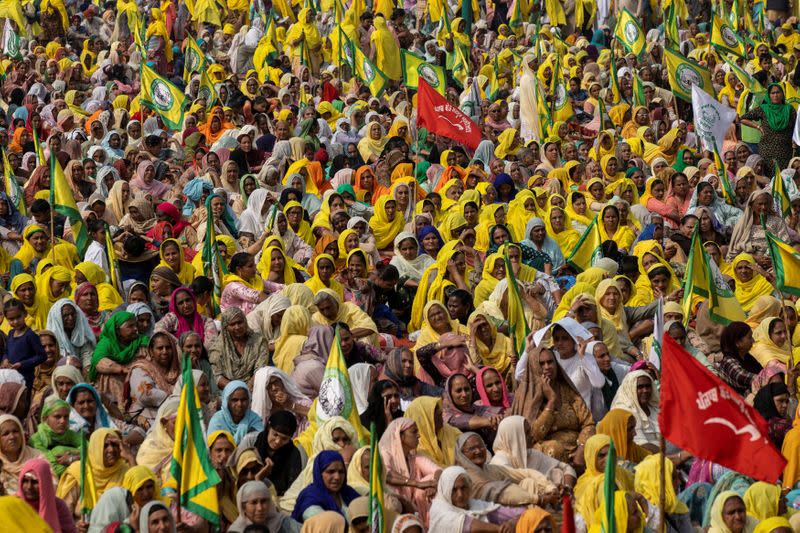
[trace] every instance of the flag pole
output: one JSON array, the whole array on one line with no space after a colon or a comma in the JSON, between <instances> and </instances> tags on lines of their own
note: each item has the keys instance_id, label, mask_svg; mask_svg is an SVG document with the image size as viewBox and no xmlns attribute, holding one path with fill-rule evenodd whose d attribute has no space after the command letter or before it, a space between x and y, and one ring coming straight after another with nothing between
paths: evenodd
<instances>
[{"instance_id":1,"label":"flag pole","mask_svg":"<svg viewBox=\"0 0 800 533\"><path fill-rule=\"evenodd\" d=\"M660 433L659 440L659 444L661 451L659 462L659 468L660 472L659 481L659 504L660 524L659 533L666 533L666 513L665 509L666 501L666 482L665 478L666 470L666 443L662 432Z\"/></svg>"},{"instance_id":2,"label":"flag pole","mask_svg":"<svg viewBox=\"0 0 800 533\"><path fill-rule=\"evenodd\" d=\"M56 238L54 228L55 200L55 196L54 185L55 187L53 172L54 165L50 164L50 199L51 203L50 208L50 228L51 250L51 259L54 265L56 261L55 250ZM54 156L55 155L51 154L51 163Z\"/></svg>"}]
</instances>

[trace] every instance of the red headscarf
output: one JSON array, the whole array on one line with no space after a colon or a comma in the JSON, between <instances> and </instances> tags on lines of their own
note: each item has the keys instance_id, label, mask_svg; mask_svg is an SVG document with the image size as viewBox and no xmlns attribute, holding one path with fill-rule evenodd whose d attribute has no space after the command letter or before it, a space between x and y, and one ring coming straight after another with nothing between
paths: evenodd
<instances>
[{"instance_id":1,"label":"red headscarf","mask_svg":"<svg viewBox=\"0 0 800 533\"><path fill-rule=\"evenodd\" d=\"M50 466L47 460L41 457L37 457L28 461L23 465L18 478L18 489L16 495L31 506L34 503L25 499L22 488L24 476L29 473L33 473L38 481L39 491L38 508L34 507L34 509L39 515L52 529L56 533L61 533L62 530L59 518L53 481Z\"/></svg>"}]
</instances>

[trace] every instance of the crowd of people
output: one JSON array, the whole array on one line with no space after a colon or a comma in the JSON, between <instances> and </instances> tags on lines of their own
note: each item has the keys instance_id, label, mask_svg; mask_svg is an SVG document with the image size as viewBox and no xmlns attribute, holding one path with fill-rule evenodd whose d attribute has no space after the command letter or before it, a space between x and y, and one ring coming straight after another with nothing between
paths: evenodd
<instances>
[{"instance_id":1,"label":"crowd of people","mask_svg":"<svg viewBox=\"0 0 800 533\"><path fill-rule=\"evenodd\" d=\"M370 492L372 455L382 463L384 532L552 533L566 521L568 531L786 533L800 529L800 427L796 419L799 333L797 296L777 293L767 231L790 245L800 245L800 158L792 141L800 79L800 25L782 2L714 2L715 14L734 20L744 58L715 46L708 2L542 2L289 2L1 1L0 117L4 192L0 192L0 512L3 531L309 533L371 530ZM752 406L768 424L770 440L788 462L775 484L755 480L663 441L659 425L659 367L651 357L655 324ZM179 488L171 470L186 353L191 364L208 456L221 480L216 486L219 523L178 503ZM692 108L672 87L665 57L671 23L678 29L680 52L711 75L717 100L737 113L716 160L696 132ZM413 57L444 75L443 97L478 122L482 139L476 150L417 125L418 97L407 67ZM686 303L682 287L694 238L723 275L747 319L722 325L702 297ZM329 416L317 399L332 350L346 361L357 417ZM639 55L624 47L613 27L622 10L637 19L647 37ZM51 186L61 168L81 217L57 203ZM603 243L589 264L577 265L573 255L593 230ZM185 108L166 105L170 86L187 97ZM612 442L618 458L612 485L606 465ZM161 93L141 82L145 70L155 72ZM772 194L780 179L791 209ZM566 100L570 116L555 113Z\"/></svg>"}]
</instances>

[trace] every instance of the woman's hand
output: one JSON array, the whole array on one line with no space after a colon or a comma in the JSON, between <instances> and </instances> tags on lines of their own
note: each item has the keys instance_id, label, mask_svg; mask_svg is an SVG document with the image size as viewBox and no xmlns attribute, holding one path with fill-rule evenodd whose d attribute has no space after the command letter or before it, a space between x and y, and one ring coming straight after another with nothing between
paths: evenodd
<instances>
[{"instance_id":1,"label":"woman's hand","mask_svg":"<svg viewBox=\"0 0 800 533\"><path fill-rule=\"evenodd\" d=\"M554 409L557 398L557 396L550 382L550 378L546 377L543 377L542 386L543 393L547 401L546 408Z\"/></svg>"}]
</instances>

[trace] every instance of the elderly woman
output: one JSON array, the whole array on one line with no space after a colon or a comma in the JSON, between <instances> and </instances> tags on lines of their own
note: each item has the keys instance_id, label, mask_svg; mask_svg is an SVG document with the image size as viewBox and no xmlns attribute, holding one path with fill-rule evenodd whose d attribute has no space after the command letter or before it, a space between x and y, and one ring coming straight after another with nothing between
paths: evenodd
<instances>
[{"instance_id":1,"label":"elderly woman","mask_svg":"<svg viewBox=\"0 0 800 533\"><path fill-rule=\"evenodd\" d=\"M2 414L0 418L0 458L2 462L0 473L0 478L5 494L12 494L17 491L20 472L27 461L42 455L40 451L28 445L25 440L25 434L20 420L12 414Z\"/></svg>"},{"instance_id":2,"label":"elderly woman","mask_svg":"<svg viewBox=\"0 0 800 533\"><path fill-rule=\"evenodd\" d=\"M273 412L284 411L289 411L296 417L297 431L301 432L308 427L307 415L313 401L302 393L292 379L284 372L277 368L269 366L257 370L254 379L252 408L263 420L267 420Z\"/></svg>"},{"instance_id":3,"label":"elderly woman","mask_svg":"<svg viewBox=\"0 0 800 533\"><path fill-rule=\"evenodd\" d=\"M580 394L558 363L553 350L540 347L533 350L528 356L526 364L526 371L516 392L512 409L515 414L522 415L531 422L536 448L560 461L581 464L583 459L582 447L586 441L596 431L591 412L583 400Z\"/></svg>"},{"instance_id":4,"label":"elderly woman","mask_svg":"<svg viewBox=\"0 0 800 533\"><path fill-rule=\"evenodd\" d=\"M161 332L151 336L148 356L136 360L131 366L127 378L128 390L130 390L130 407L128 411L137 416L148 427L153 425L158 408L170 394L181 373L180 357L176 339L167 333Z\"/></svg>"},{"instance_id":5,"label":"elderly woman","mask_svg":"<svg viewBox=\"0 0 800 533\"><path fill-rule=\"evenodd\" d=\"M631 412L636 421L634 442L651 451L658 451L660 436L658 421L659 404L658 395L652 376L646 370L636 370L627 374L623 380L612 404L612 409L621 409Z\"/></svg>"},{"instance_id":6,"label":"elderly woman","mask_svg":"<svg viewBox=\"0 0 800 533\"><path fill-rule=\"evenodd\" d=\"M237 493L237 505L239 512L239 518L227 528L229 533L244 533L246 527L254 524L263 526L271 532L280 533L298 533L301 528L300 524L285 514L277 510L271 494L271 487L263 481L248 481L241 486Z\"/></svg>"},{"instance_id":7,"label":"elderly woman","mask_svg":"<svg viewBox=\"0 0 800 533\"><path fill-rule=\"evenodd\" d=\"M34 458L24 464L19 475L19 489L15 495L23 500L55 531L66 533L76 531L72 513L64 501L55 496L53 477L48 462L40 458ZM35 529L31 526L31 530Z\"/></svg>"},{"instance_id":8,"label":"elderly woman","mask_svg":"<svg viewBox=\"0 0 800 533\"><path fill-rule=\"evenodd\" d=\"M231 308L222 313L221 319L222 325L222 331L213 342L209 349L209 357L218 386L223 389L230 381L244 379L251 379L257 369L267 365L269 361L269 348L267 343L261 335L251 330L247 324L244 313L239 308Z\"/></svg>"},{"instance_id":9,"label":"elderly woman","mask_svg":"<svg viewBox=\"0 0 800 533\"><path fill-rule=\"evenodd\" d=\"M772 265L768 250L765 229L762 225L762 216L766 230L789 243L790 239L784 219L774 212L773 199L769 190L756 190L750 194L743 214L734 225L726 258L730 262L742 252L750 254L758 265L765 269L769 269Z\"/></svg>"},{"instance_id":10,"label":"elderly woman","mask_svg":"<svg viewBox=\"0 0 800 533\"><path fill-rule=\"evenodd\" d=\"M737 493L731 490L719 492L711 505L709 533L752 533L757 524L757 520L747 515L745 503Z\"/></svg>"},{"instance_id":11,"label":"elderly woman","mask_svg":"<svg viewBox=\"0 0 800 533\"><path fill-rule=\"evenodd\" d=\"M389 352L384 365L381 377L390 380L396 384L399 388L401 404L401 409L406 409L411 402L416 398L422 396L432 396L437 397L442 395L442 388L424 382L417 378L414 372L414 356L411 351L405 348L394 348Z\"/></svg>"},{"instance_id":12,"label":"elderly woman","mask_svg":"<svg viewBox=\"0 0 800 533\"><path fill-rule=\"evenodd\" d=\"M502 415L495 414L488 406L474 405L472 387L467 377L459 372L450 376L445 383L443 421L462 431L476 431L483 437L486 442L493 442L498 425L502 419Z\"/></svg>"},{"instance_id":13,"label":"elderly woman","mask_svg":"<svg viewBox=\"0 0 800 533\"><path fill-rule=\"evenodd\" d=\"M218 331L213 318L202 316L198 311L197 300L192 290L183 286L174 290L169 299L169 311L155 324L154 331L164 331L179 339L185 332L193 332L198 334L203 342L209 344L217 337Z\"/></svg>"},{"instance_id":14,"label":"elderly woman","mask_svg":"<svg viewBox=\"0 0 800 533\"><path fill-rule=\"evenodd\" d=\"M237 444L249 433L262 431L264 427L263 420L250 409L251 399L250 391L244 382L236 380L228 382L223 391L221 409L210 420L208 429L209 433L220 430L228 431L234 438Z\"/></svg>"},{"instance_id":15,"label":"elderly woman","mask_svg":"<svg viewBox=\"0 0 800 533\"><path fill-rule=\"evenodd\" d=\"M326 450L319 453L314 460L313 467L313 482L300 492L291 517L298 522L303 522L316 515L326 511L332 511L347 516L347 505L360 495L347 484L345 463L341 453L334 451Z\"/></svg>"},{"instance_id":16,"label":"elderly woman","mask_svg":"<svg viewBox=\"0 0 800 533\"><path fill-rule=\"evenodd\" d=\"M47 329L54 333L61 355L67 357L74 357L78 359L86 366L90 364L96 343L96 339L85 315L75 303L67 299L61 299L55 303L48 313L47 324Z\"/></svg>"},{"instance_id":17,"label":"elderly woman","mask_svg":"<svg viewBox=\"0 0 800 533\"><path fill-rule=\"evenodd\" d=\"M335 322L339 322L347 324L353 337L357 339L365 338L370 344L378 345L377 327L371 317L352 302L343 302L337 293L330 289L322 289L316 293L314 300L317 310L311 317L314 323L320 325L329 325Z\"/></svg>"},{"instance_id":18,"label":"elderly woman","mask_svg":"<svg viewBox=\"0 0 800 533\"><path fill-rule=\"evenodd\" d=\"M386 471L386 482L392 489L404 502L404 507L416 510L426 522L431 499L430 494L435 487L441 470L439 466L426 456L418 453L420 435L418 426L412 419L402 417L391 421L380 440L379 449Z\"/></svg>"}]
</instances>

